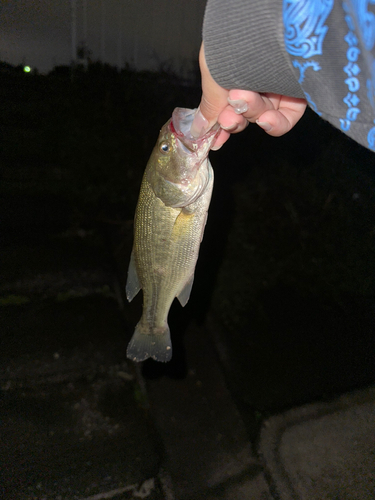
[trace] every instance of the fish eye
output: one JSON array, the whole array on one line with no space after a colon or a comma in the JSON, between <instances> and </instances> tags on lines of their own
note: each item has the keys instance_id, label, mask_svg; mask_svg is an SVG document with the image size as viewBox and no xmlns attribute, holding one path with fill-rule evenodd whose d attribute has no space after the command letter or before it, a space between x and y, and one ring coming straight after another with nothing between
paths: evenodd
<instances>
[{"instance_id":1,"label":"fish eye","mask_svg":"<svg viewBox=\"0 0 375 500\"><path fill-rule=\"evenodd\" d=\"M162 141L159 147L159 148L162 153L168 153L170 149L170 147L168 143L169 142Z\"/></svg>"}]
</instances>

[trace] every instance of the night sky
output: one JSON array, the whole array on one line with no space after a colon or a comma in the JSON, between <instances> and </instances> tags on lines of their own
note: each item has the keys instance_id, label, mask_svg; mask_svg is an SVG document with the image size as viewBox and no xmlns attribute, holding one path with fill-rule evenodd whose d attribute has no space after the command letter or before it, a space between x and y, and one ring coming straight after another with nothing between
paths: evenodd
<instances>
[{"instance_id":1,"label":"night sky","mask_svg":"<svg viewBox=\"0 0 375 500\"><path fill-rule=\"evenodd\" d=\"M205 4L205 0L136 0L87 0L87 44L93 60L103 59L104 53L104 61L121 67L127 61L138 69L154 69L165 63L172 65L175 70L184 71L190 65L196 63L201 37L201 29ZM0 10L0 60L16 65L27 64L43 72L50 71L55 65L68 64L72 61L72 34L71 25L72 15L71 0L2 0ZM77 45L84 40L83 4L85 0L76 0L77 26Z\"/></svg>"}]
</instances>

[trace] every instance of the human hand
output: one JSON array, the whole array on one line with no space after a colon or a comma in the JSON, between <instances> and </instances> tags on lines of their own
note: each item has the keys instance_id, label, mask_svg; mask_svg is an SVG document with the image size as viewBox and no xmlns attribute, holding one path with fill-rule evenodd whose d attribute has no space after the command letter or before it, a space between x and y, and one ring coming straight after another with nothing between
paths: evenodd
<instances>
[{"instance_id":1,"label":"human hand","mask_svg":"<svg viewBox=\"0 0 375 500\"><path fill-rule=\"evenodd\" d=\"M206 63L203 42L199 56L199 60L202 82L202 98L199 108L190 130L193 135L198 136L218 122L222 129L212 149L217 150L226 142L232 133L236 133L245 129L249 122L256 123L271 136L278 137L292 129L302 116L306 108L306 100L270 93L261 93L243 90L230 90L220 87L211 76Z\"/></svg>"}]
</instances>

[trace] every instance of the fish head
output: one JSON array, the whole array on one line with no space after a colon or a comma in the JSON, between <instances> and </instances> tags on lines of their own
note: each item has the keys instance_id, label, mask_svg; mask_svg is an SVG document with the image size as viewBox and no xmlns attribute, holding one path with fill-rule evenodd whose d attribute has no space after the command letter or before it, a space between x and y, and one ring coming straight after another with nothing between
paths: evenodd
<instances>
[{"instance_id":1,"label":"fish head","mask_svg":"<svg viewBox=\"0 0 375 500\"><path fill-rule=\"evenodd\" d=\"M190 128L194 118L196 110L181 108L176 108L173 113L171 119L162 127L155 150L157 157L157 167L158 173L171 182L181 184L188 184L194 180L199 169L206 158L218 135L220 128L217 123L209 131L197 138L191 135Z\"/></svg>"}]
</instances>

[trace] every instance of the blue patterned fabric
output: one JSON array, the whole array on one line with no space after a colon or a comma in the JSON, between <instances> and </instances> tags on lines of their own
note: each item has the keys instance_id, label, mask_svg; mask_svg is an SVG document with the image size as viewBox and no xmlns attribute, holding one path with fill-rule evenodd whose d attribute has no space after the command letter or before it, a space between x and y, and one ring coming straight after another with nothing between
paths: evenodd
<instances>
[{"instance_id":1,"label":"blue patterned fabric","mask_svg":"<svg viewBox=\"0 0 375 500\"><path fill-rule=\"evenodd\" d=\"M362 137L362 144L375 151L375 57L374 53L375 41L375 0L283 0L284 45L287 52L291 58L292 65L297 71L298 82L301 86L309 105L315 112L324 117L344 132L356 139L365 132L366 139ZM342 105L336 105L341 100Z\"/></svg>"},{"instance_id":2,"label":"blue patterned fabric","mask_svg":"<svg viewBox=\"0 0 375 500\"><path fill-rule=\"evenodd\" d=\"M283 11L285 46L287 51L292 55L302 57L307 59L313 56L322 54L322 46L328 27L324 24L332 9L334 0L284 0Z\"/></svg>"}]
</instances>

